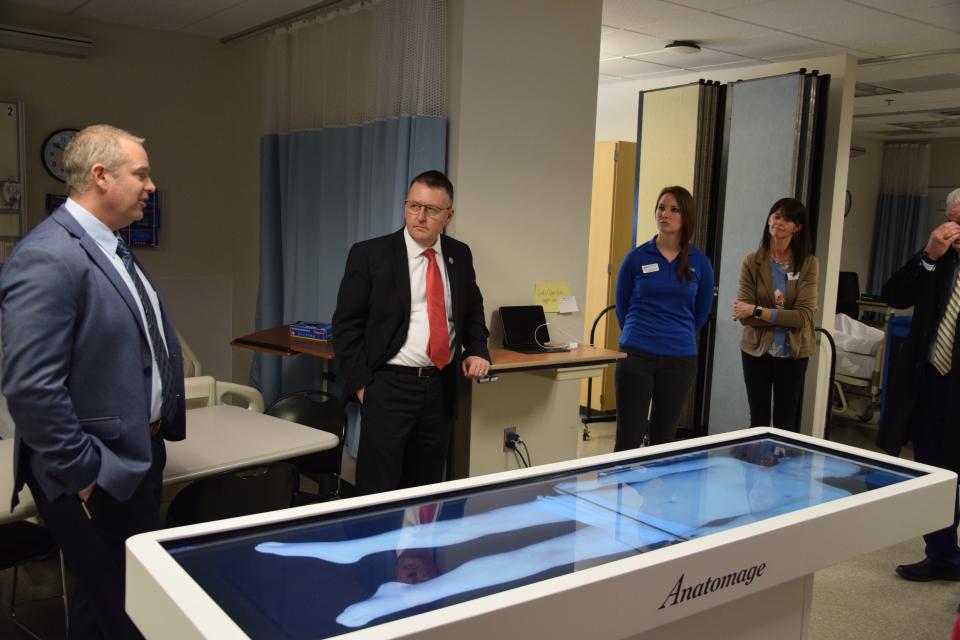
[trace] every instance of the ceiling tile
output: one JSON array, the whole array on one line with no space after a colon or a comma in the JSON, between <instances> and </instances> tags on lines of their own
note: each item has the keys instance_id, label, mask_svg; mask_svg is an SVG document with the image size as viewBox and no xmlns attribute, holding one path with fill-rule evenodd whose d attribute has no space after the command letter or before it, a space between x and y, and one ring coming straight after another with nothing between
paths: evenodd
<instances>
[{"instance_id":1,"label":"ceiling tile","mask_svg":"<svg viewBox=\"0 0 960 640\"><path fill-rule=\"evenodd\" d=\"M669 65L674 67L690 69L698 69L706 66L744 62L754 64L758 62L754 59L746 59L742 56L726 53L705 48L694 54L688 54L664 50L655 53L639 56L630 56L632 58L654 63Z\"/></svg>"},{"instance_id":2,"label":"ceiling tile","mask_svg":"<svg viewBox=\"0 0 960 640\"><path fill-rule=\"evenodd\" d=\"M859 113L870 112L896 111L939 110L960 107L960 89L928 91L913 93L904 93L887 96L865 97L857 98L855 102L855 112ZM891 100L889 106L886 100Z\"/></svg>"},{"instance_id":3,"label":"ceiling tile","mask_svg":"<svg viewBox=\"0 0 960 640\"><path fill-rule=\"evenodd\" d=\"M625 77L631 77L664 72L676 71L678 68L627 58L619 58L600 62L600 73Z\"/></svg>"},{"instance_id":4,"label":"ceiling tile","mask_svg":"<svg viewBox=\"0 0 960 640\"><path fill-rule=\"evenodd\" d=\"M239 4L235 2L231 7L203 19L184 29L182 32L214 37L223 37L235 34L245 30L297 12L318 4L318 0L241 0Z\"/></svg>"},{"instance_id":5,"label":"ceiling tile","mask_svg":"<svg viewBox=\"0 0 960 640\"><path fill-rule=\"evenodd\" d=\"M771 0L764 3L744 6L722 11L723 15L791 33L799 33L803 31L840 26L849 31L860 31L859 26L888 14L871 8L835 0L806 0L800 3L793 0ZM825 37L818 39L831 40Z\"/></svg>"},{"instance_id":6,"label":"ceiling tile","mask_svg":"<svg viewBox=\"0 0 960 640\"><path fill-rule=\"evenodd\" d=\"M943 73L960 73L960 54L950 54L922 59L914 61L915 65L927 71L935 71Z\"/></svg>"},{"instance_id":7,"label":"ceiling tile","mask_svg":"<svg viewBox=\"0 0 960 640\"><path fill-rule=\"evenodd\" d=\"M903 92L926 92L950 90L960 90L960 74L936 74L926 76L898 79L892 79L884 82L884 86L893 89Z\"/></svg>"},{"instance_id":8,"label":"ceiling tile","mask_svg":"<svg viewBox=\"0 0 960 640\"><path fill-rule=\"evenodd\" d=\"M697 13L690 16L679 18L665 19L649 25L634 27L638 32L664 37L671 40L693 40L701 44L715 44L745 38L755 37L777 33L768 28L708 13Z\"/></svg>"},{"instance_id":9,"label":"ceiling tile","mask_svg":"<svg viewBox=\"0 0 960 640\"><path fill-rule=\"evenodd\" d=\"M955 5L954 6L960 5L960 1L956 0L909 0L909 3L904 0L856 0L857 3L888 11L894 13L902 14L906 10L923 9Z\"/></svg>"},{"instance_id":10,"label":"ceiling tile","mask_svg":"<svg viewBox=\"0 0 960 640\"><path fill-rule=\"evenodd\" d=\"M776 33L776 34L721 43L711 45L712 48L734 54L750 57L770 59L778 57L802 55L813 56L823 55L824 51L835 51L837 46L786 33Z\"/></svg>"},{"instance_id":11,"label":"ceiling tile","mask_svg":"<svg viewBox=\"0 0 960 640\"><path fill-rule=\"evenodd\" d=\"M841 47L827 48L817 51L815 57L823 57L843 55L848 54L857 55L857 52ZM784 55L770 56L766 59L772 62L780 62L793 60L797 59L804 60L812 57L811 54L791 54L789 55Z\"/></svg>"},{"instance_id":12,"label":"ceiling tile","mask_svg":"<svg viewBox=\"0 0 960 640\"><path fill-rule=\"evenodd\" d=\"M620 30L602 34L600 49L602 53L618 56L625 56L662 50L663 46L670 41L662 38L648 36L629 31Z\"/></svg>"},{"instance_id":13,"label":"ceiling tile","mask_svg":"<svg viewBox=\"0 0 960 640\"><path fill-rule=\"evenodd\" d=\"M669 20L693 19L701 15L707 15L700 11L658 0L604 0L602 23L605 25L623 28L634 28Z\"/></svg>"},{"instance_id":14,"label":"ceiling tile","mask_svg":"<svg viewBox=\"0 0 960 640\"><path fill-rule=\"evenodd\" d=\"M5 0L2 4L6 7L18 7L64 13L71 13L79 7L85 4L88 0Z\"/></svg>"},{"instance_id":15,"label":"ceiling tile","mask_svg":"<svg viewBox=\"0 0 960 640\"><path fill-rule=\"evenodd\" d=\"M163 3L125 0L92 0L74 13L78 15L100 21L117 23L164 31L178 31L210 16L242 2L244 0L205 0L201 3L194 0L165 0Z\"/></svg>"},{"instance_id":16,"label":"ceiling tile","mask_svg":"<svg viewBox=\"0 0 960 640\"><path fill-rule=\"evenodd\" d=\"M691 68L695 71L700 72L712 72L729 69L734 69L744 67L752 67L757 65L757 61L750 59L741 59L738 61L732 61L723 63L699 66Z\"/></svg>"},{"instance_id":17,"label":"ceiling tile","mask_svg":"<svg viewBox=\"0 0 960 640\"><path fill-rule=\"evenodd\" d=\"M860 82L867 82L883 86L885 80L907 78L932 74L931 70L923 66L918 62L903 61L883 64L875 64L858 66L856 79Z\"/></svg>"},{"instance_id":18,"label":"ceiling tile","mask_svg":"<svg viewBox=\"0 0 960 640\"><path fill-rule=\"evenodd\" d=\"M960 3L944 5L926 8L919 8L908 5L909 9L905 8L895 12L901 15L933 25L934 25L960 33Z\"/></svg>"},{"instance_id":19,"label":"ceiling tile","mask_svg":"<svg viewBox=\"0 0 960 640\"><path fill-rule=\"evenodd\" d=\"M769 0L674 0L676 4L704 11L714 12L747 5L758 4Z\"/></svg>"},{"instance_id":20,"label":"ceiling tile","mask_svg":"<svg viewBox=\"0 0 960 640\"><path fill-rule=\"evenodd\" d=\"M948 30L925 26L905 21L906 24L916 27L890 38L878 39L868 47L862 47L877 56L890 56L908 53L960 48L960 36ZM917 29L928 29L927 33L921 34Z\"/></svg>"}]
</instances>

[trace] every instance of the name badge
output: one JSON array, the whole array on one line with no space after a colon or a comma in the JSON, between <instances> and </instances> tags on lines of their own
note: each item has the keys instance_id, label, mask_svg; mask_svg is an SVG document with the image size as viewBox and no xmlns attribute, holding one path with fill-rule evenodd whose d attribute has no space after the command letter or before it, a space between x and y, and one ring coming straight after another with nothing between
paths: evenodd
<instances>
[{"instance_id":1,"label":"name badge","mask_svg":"<svg viewBox=\"0 0 960 640\"><path fill-rule=\"evenodd\" d=\"M642 272L645 274L657 272L659 271L659 264L655 263L650 264L642 265Z\"/></svg>"},{"instance_id":2,"label":"name badge","mask_svg":"<svg viewBox=\"0 0 960 640\"><path fill-rule=\"evenodd\" d=\"M791 281L795 281L800 279L799 278L800 274L798 273L788 273L787 275L787 279Z\"/></svg>"}]
</instances>

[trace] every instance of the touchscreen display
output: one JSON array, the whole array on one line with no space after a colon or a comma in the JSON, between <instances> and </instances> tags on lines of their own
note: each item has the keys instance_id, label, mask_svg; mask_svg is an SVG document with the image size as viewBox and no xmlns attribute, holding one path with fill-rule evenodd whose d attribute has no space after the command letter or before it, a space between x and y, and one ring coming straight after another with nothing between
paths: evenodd
<instances>
[{"instance_id":1,"label":"touchscreen display","mask_svg":"<svg viewBox=\"0 0 960 640\"><path fill-rule=\"evenodd\" d=\"M918 477L921 472L878 465L865 459L846 457L777 438L761 436L657 457L582 468L573 471L434 496L431 503L409 502L346 511L252 529L168 542L166 550L251 638L321 639L587 568Z\"/></svg>"}]
</instances>

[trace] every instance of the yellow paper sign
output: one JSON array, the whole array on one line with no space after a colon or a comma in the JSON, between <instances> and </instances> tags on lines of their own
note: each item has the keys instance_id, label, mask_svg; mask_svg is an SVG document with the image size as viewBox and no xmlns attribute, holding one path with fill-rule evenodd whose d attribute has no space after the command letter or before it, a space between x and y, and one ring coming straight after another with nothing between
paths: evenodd
<instances>
[{"instance_id":1,"label":"yellow paper sign","mask_svg":"<svg viewBox=\"0 0 960 640\"><path fill-rule=\"evenodd\" d=\"M535 282L534 304L539 304L543 306L545 312L553 312L555 313L559 311L559 302L560 298L570 296L570 282Z\"/></svg>"}]
</instances>

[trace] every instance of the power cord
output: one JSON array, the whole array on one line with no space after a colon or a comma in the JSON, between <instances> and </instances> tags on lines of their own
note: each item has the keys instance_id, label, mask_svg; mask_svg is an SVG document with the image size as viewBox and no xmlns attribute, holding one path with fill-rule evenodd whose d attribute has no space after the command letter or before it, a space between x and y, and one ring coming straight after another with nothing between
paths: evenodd
<instances>
[{"instance_id":1,"label":"power cord","mask_svg":"<svg viewBox=\"0 0 960 640\"><path fill-rule=\"evenodd\" d=\"M504 444L505 447L513 452L515 456L523 467L529 468L531 465L528 459L529 457L529 451L526 445L516 432L506 433L506 438ZM526 459L523 454L518 448L518 444L523 446L524 450L528 453Z\"/></svg>"},{"instance_id":2,"label":"power cord","mask_svg":"<svg viewBox=\"0 0 960 640\"><path fill-rule=\"evenodd\" d=\"M538 337L539 328L549 327L552 323L546 322L537 326L534 332L534 340L538 346L544 349L563 347L567 349L576 349L579 345L578 339L573 336L561 328L558 328L561 333L572 339L572 342L559 344L555 343L551 344L552 341L545 343L541 343Z\"/></svg>"},{"instance_id":3,"label":"power cord","mask_svg":"<svg viewBox=\"0 0 960 640\"><path fill-rule=\"evenodd\" d=\"M518 439L517 444L521 445L526 453L527 463L528 467L532 466L532 457L526 444L522 439Z\"/></svg>"}]
</instances>

